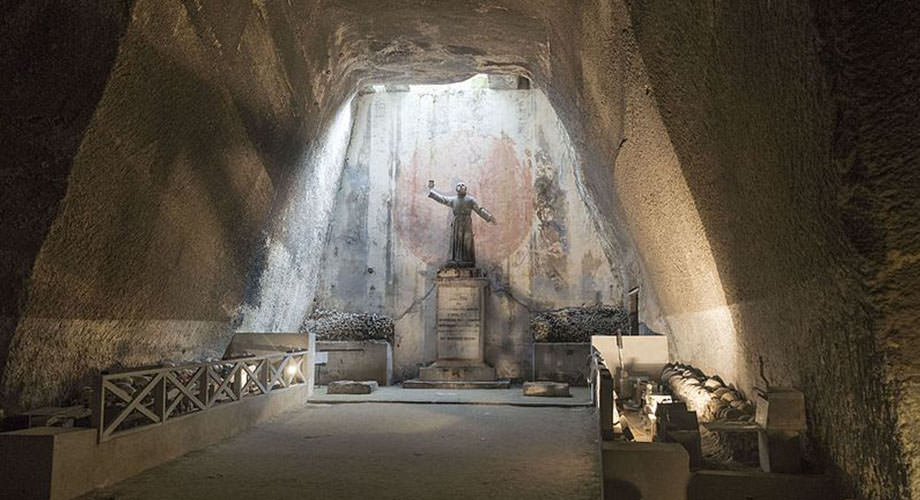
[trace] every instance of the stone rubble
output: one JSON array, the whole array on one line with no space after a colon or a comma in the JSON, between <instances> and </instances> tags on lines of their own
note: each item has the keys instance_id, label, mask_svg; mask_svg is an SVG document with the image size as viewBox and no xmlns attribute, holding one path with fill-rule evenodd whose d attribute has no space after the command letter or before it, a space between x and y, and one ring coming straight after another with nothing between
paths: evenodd
<instances>
[{"instance_id":1,"label":"stone rubble","mask_svg":"<svg viewBox=\"0 0 920 500\"><path fill-rule=\"evenodd\" d=\"M301 330L315 333L317 340L348 341L384 340L393 343L394 337L394 322L390 317L373 313L352 313L327 309L317 309L304 321Z\"/></svg>"},{"instance_id":2,"label":"stone rubble","mask_svg":"<svg viewBox=\"0 0 920 500\"><path fill-rule=\"evenodd\" d=\"M583 307L572 307L549 311L535 314L531 320L531 330L535 342L590 342L591 335L614 335L618 329L624 333L629 330L629 315L623 308L604 305Z\"/></svg>"}]
</instances>

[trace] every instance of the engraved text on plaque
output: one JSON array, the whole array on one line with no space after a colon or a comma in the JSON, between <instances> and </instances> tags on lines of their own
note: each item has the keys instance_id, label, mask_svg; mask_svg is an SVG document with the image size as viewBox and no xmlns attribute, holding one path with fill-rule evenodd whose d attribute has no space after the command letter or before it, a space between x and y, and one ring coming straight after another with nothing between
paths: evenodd
<instances>
[{"instance_id":1,"label":"engraved text on plaque","mask_svg":"<svg viewBox=\"0 0 920 500\"><path fill-rule=\"evenodd\" d=\"M482 298L483 288L477 283L466 282L439 287L437 301L438 358L445 359L482 360Z\"/></svg>"}]
</instances>

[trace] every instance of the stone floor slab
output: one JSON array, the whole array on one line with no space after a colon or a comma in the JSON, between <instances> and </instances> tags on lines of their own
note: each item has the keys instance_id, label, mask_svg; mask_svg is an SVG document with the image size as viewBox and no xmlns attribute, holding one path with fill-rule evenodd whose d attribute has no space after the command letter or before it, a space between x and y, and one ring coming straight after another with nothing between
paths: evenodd
<instances>
[{"instance_id":1,"label":"stone floor slab","mask_svg":"<svg viewBox=\"0 0 920 500\"><path fill-rule=\"evenodd\" d=\"M594 500L600 498L600 469L595 416L591 408L527 408L502 406L383 404L360 404L352 405L312 405L287 413L236 437L188 455L116 485L88 494L82 500L233 500L237 499L392 500L420 499L459 500L463 499Z\"/></svg>"},{"instance_id":2,"label":"stone floor slab","mask_svg":"<svg viewBox=\"0 0 920 500\"><path fill-rule=\"evenodd\" d=\"M450 404L533 406L554 406L569 407L592 406L590 389L586 387L570 387L571 397L546 397L536 398L524 396L520 386L504 389L404 389L398 386L381 387L370 395L350 395L328 394L325 386L318 386L314 394L310 399L311 402L332 404L373 402L380 403Z\"/></svg>"}]
</instances>

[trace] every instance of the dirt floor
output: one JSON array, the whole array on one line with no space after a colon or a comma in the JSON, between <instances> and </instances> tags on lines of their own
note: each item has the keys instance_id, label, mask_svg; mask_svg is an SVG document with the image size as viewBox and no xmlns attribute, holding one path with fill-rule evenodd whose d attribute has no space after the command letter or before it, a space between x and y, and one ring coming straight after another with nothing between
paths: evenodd
<instances>
[{"instance_id":1,"label":"dirt floor","mask_svg":"<svg viewBox=\"0 0 920 500\"><path fill-rule=\"evenodd\" d=\"M85 495L82 500L319 499L568 499L600 499L599 461L594 408L529 408L506 406L395 404L360 403L343 405L312 404L301 410L292 411L229 440L188 455L116 485Z\"/></svg>"}]
</instances>

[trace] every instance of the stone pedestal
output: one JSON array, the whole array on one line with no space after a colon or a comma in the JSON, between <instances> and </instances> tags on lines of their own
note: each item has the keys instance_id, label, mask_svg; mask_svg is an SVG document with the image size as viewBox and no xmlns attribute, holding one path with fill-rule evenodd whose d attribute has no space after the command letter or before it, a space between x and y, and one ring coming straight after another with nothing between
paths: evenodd
<instances>
[{"instance_id":1,"label":"stone pedestal","mask_svg":"<svg viewBox=\"0 0 920 500\"><path fill-rule=\"evenodd\" d=\"M485 295L489 281L478 268L445 268L438 272L436 279L437 309L437 361L431 365L420 369L418 379L404 382L402 387L448 387L453 388L476 387L486 388L495 387L508 387L508 380L497 381L495 369L484 362L485 321Z\"/></svg>"},{"instance_id":2,"label":"stone pedestal","mask_svg":"<svg viewBox=\"0 0 920 500\"><path fill-rule=\"evenodd\" d=\"M468 269L446 269L439 272L436 279L437 309L437 350L438 360L465 361L474 364L483 364L484 342L484 296L488 281L476 267Z\"/></svg>"}]
</instances>

